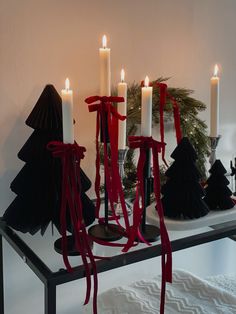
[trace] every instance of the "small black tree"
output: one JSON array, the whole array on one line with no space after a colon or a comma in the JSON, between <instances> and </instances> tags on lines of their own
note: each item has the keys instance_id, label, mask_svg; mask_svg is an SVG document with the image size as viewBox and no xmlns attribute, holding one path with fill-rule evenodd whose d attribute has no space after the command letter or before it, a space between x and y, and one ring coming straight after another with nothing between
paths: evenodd
<instances>
[{"instance_id":1,"label":"small black tree","mask_svg":"<svg viewBox=\"0 0 236 314\"><path fill-rule=\"evenodd\" d=\"M206 191L206 195L204 199L208 206L211 210L225 210L234 207L234 203L232 199L231 198L232 192L228 187L228 186L230 182L229 181L225 176L226 172L227 172L220 160L216 160L209 171L211 175L210 176L207 181L207 186L205 190Z\"/></svg>"},{"instance_id":2,"label":"small black tree","mask_svg":"<svg viewBox=\"0 0 236 314\"><path fill-rule=\"evenodd\" d=\"M52 222L60 232L60 210L61 188L61 166L59 158L53 158L51 152L48 151L47 144L51 141L62 141L62 102L60 96L52 85L47 85L43 91L31 113L27 119L26 124L35 130L34 131L19 152L17 157L26 163L11 184L11 189L17 196L9 206L5 212L3 218L10 226L19 231L33 234L40 230L43 235L49 223ZM84 220L87 225L91 224L94 220L95 210L93 202L89 199L85 193L90 187L91 182L81 169L81 187L82 185L81 197L84 210ZM67 225L69 231L70 229L70 218L68 214Z\"/></svg>"},{"instance_id":3,"label":"small black tree","mask_svg":"<svg viewBox=\"0 0 236 314\"><path fill-rule=\"evenodd\" d=\"M196 153L188 138L184 137L170 156L175 160L166 172L167 181L162 188L162 202L165 216L176 218L192 219L201 217L207 214L209 210L206 204L203 200L204 190L199 182L201 176L195 164L197 157Z\"/></svg>"}]
</instances>

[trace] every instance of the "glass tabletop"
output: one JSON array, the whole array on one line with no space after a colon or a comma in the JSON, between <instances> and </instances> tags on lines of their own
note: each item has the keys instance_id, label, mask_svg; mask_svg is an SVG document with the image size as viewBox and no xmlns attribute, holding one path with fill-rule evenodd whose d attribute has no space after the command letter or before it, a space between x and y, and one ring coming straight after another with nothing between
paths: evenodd
<instances>
[{"instance_id":1,"label":"glass tabletop","mask_svg":"<svg viewBox=\"0 0 236 314\"><path fill-rule=\"evenodd\" d=\"M99 261L100 265L100 271L111 269L157 256L161 254L160 240L157 241L148 246L142 242L132 248L128 253L123 253L121 248L106 246L94 243L93 250L94 255L111 258L108 260ZM219 239L231 235L236 234L236 221L232 221L223 224L212 227L205 227L191 230L181 231L168 231L169 237L171 241L173 251L181 250L185 248ZM63 261L62 256L54 250L54 242L61 236L55 229L53 234L49 227L43 236L39 233L33 236L29 234L23 234L19 232L15 232L26 244L42 261L53 273L65 268ZM71 265L74 267L82 265L81 256L74 256L70 258ZM126 243L127 239L123 237L118 243Z\"/></svg>"}]
</instances>

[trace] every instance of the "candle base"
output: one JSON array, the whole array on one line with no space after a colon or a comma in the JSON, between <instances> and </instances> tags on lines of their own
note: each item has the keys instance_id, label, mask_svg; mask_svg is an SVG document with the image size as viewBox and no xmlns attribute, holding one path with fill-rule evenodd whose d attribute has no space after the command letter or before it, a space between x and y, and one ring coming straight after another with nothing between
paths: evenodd
<instances>
[{"instance_id":1,"label":"candle base","mask_svg":"<svg viewBox=\"0 0 236 314\"><path fill-rule=\"evenodd\" d=\"M211 166L212 168L212 166L216 160L216 149L219 141L221 137L221 135L220 135L216 137L209 136L211 137L209 137L210 141L210 145L211 151L209 159L209 162Z\"/></svg>"},{"instance_id":2,"label":"candle base","mask_svg":"<svg viewBox=\"0 0 236 314\"><path fill-rule=\"evenodd\" d=\"M158 240L159 240L160 236L160 232L159 228L153 225L144 224L146 225L141 227L141 233L144 239L148 242L154 242Z\"/></svg>"},{"instance_id":3,"label":"candle base","mask_svg":"<svg viewBox=\"0 0 236 314\"><path fill-rule=\"evenodd\" d=\"M80 252L76 249L74 236L73 235L69 235L68 237L67 235L67 248L68 256L79 256L80 254ZM62 255L63 254L62 249L62 238L58 238L54 243L54 250L58 253ZM93 242L90 238L89 240L89 245L92 250L93 247Z\"/></svg>"},{"instance_id":4,"label":"candle base","mask_svg":"<svg viewBox=\"0 0 236 314\"><path fill-rule=\"evenodd\" d=\"M99 240L101 240L107 242L111 242L116 241L121 239L125 233L125 230L119 226L114 224L97 224L99 225L95 225L89 228L88 232L90 236Z\"/></svg>"}]
</instances>

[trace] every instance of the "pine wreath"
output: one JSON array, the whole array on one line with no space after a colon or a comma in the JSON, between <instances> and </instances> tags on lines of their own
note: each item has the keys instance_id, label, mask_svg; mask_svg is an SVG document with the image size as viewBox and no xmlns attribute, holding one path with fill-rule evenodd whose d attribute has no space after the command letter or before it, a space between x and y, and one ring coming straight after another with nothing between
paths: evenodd
<instances>
[{"instance_id":1,"label":"pine wreath","mask_svg":"<svg viewBox=\"0 0 236 314\"><path fill-rule=\"evenodd\" d=\"M206 169L205 165L207 156L209 156L209 142L207 132L207 124L197 116L198 112L206 110L206 105L202 102L190 96L194 93L194 91L186 88L180 88L168 87L168 93L176 99L178 103L180 111L180 120L182 132L182 135L188 138L196 151L198 158L196 165L201 175L201 180L206 181ZM127 136L136 134L137 127L141 122L141 87L139 83L134 82L134 83L128 85L127 98ZM136 168L134 154L134 150L128 150L124 166L125 174L124 180L123 181L125 197L133 197L136 183ZM159 124L159 90L155 83L158 82L165 82L169 79L161 77L156 80L152 81L153 89L153 107L152 112L153 120L153 124ZM164 117L165 121L173 121L173 110L171 102L168 99L164 111ZM161 181L162 186L165 182L165 174L166 168L164 165L160 165ZM117 96L117 90L113 89L112 94ZM103 157L101 153L101 161ZM103 185L101 190L103 190Z\"/></svg>"},{"instance_id":2,"label":"pine wreath","mask_svg":"<svg viewBox=\"0 0 236 314\"><path fill-rule=\"evenodd\" d=\"M206 158L209 154L209 145L207 131L207 125L197 116L200 111L204 111L206 109L206 105L202 102L190 96L194 93L194 91L186 88L180 88L168 87L168 93L177 100L180 110L181 125L183 136L187 136L197 153L198 157L197 166L202 176L202 180L205 180L206 176L206 167L205 169ZM141 123L141 89L140 84L134 82L128 86L127 101L127 135L133 135L137 130L137 125ZM133 150L129 150L127 156L125 164L125 173L126 175L123 182L127 196L133 195L133 193L136 181L136 169ZM159 123L159 91L154 82L164 82L169 79L161 77L154 81L153 82L153 123L155 124ZM172 105L167 99L167 103L164 109L165 121L173 121ZM164 181L164 174L165 170L163 165L161 168L161 177ZM114 91L115 95L116 91Z\"/></svg>"}]
</instances>

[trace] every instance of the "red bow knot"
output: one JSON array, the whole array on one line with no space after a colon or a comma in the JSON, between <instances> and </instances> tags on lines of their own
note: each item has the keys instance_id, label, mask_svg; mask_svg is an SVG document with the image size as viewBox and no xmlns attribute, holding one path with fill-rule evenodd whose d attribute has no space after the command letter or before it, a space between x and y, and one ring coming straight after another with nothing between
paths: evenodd
<instances>
[{"instance_id":1,"label":"red bow knot","mask_svg":"<svg viewBox=\"0 0 236 314\"><path fill-rule=\"evenodd\" d=\"M52 155L55 157L66 157L76 156L76 159L79 161L84 158L85 155L83 154L86 152L86 148L78 145L79 144L73 143L75 144L66 144L62 142L56 141L51 141L47 146L48 150L52 151Z\"/></svg>"},{"instance_id":2,"label":"red bow knot","mask_svg":"<svg viewBox=\"0 0 236 314\"><path fill-rule=\"evenodd\" d=\"M100 113L103 112L109 113L109 112L118 119L124 121L126 118L126 116L120 115L117 111L117 109L111 104L115 102L115 103L124 102L124 97L114 96L92 96L87 98L86 97L85 101L88 105L89 103L89 112L99 111ZM94 102L98 102L96 103L94 105Z\"/></svg>"},{"instance_id":3,"label":"red bow knot","mask_svg":"<svg viewBox=\"0 0 236 314\"><path fill-rule=\"evenodd\" d=\"M158 153L159 151L160 153L164 146L165 148L166 143L162 142L159 142L155 140L151 137L137 136L129 136L128 141L129 139L129 147L133 149L138 148L143 149L145 150L149 148L153 148L157 149Z\"/></svg>"}]
</instances>

